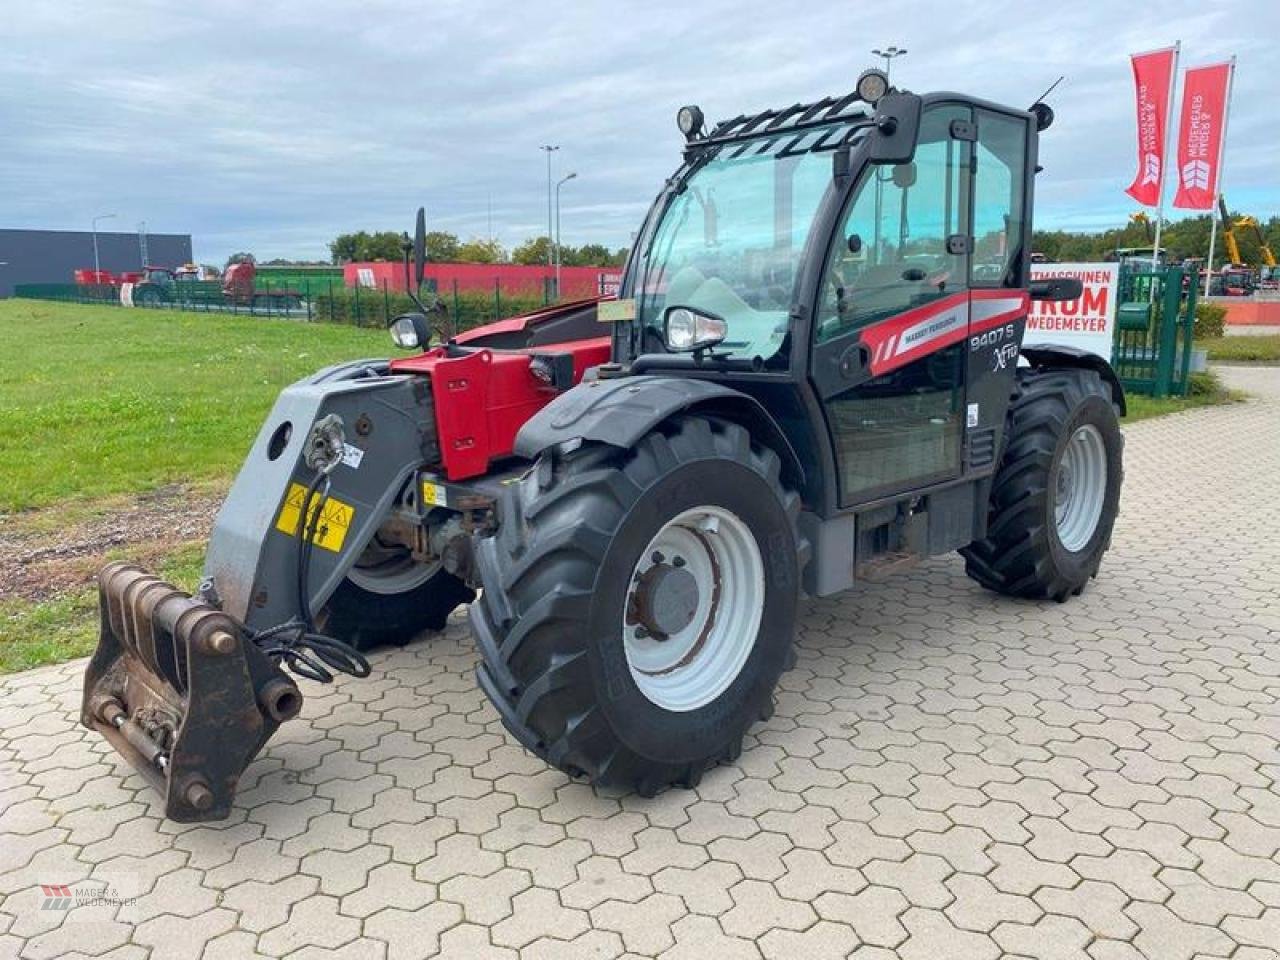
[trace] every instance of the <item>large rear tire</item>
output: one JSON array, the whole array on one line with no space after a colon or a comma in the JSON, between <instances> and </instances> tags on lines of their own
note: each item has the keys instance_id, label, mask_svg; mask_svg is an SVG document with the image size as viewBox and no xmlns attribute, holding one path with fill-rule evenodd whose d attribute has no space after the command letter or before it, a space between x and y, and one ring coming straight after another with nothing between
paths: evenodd
<instances>
[{"instance_id":1,"label":"large rear tire","mask_svg":"<svg viewBox=\"0 0 1280 960\"><path fill-rule=\"evenodd\" d=\"M568 454L546 455L517 492L520 516L505 515L497 534L480 541L477 554L483 589L469 616L483 658L477 677L510 731L530 750L569 774L651 795L671 784L694 787L707 767L739 755L745 729L772 711L772 692L790 656L804 546L796 530L800 498L781 482L779 458L735 423L688 415L661 426L628 451L590 443Z\"/></svg>"},{"instance_id":2,"label":"large rear tire","mask_svg":"<svg viewBox=\"0 0 1280 960\"><path fill-rule=\"evenodd\" d=\"M1096 576L1104 553L1108 549L1118 509L1123 472L1122 461L1123 441L1111 392L1096 372L1082 369L1056 370L1019 370L1018 392L1011 404L1005 451L991 491L987 537L962 549L968 575L988 589L1011 596L1062 601L1082 592L1089 580Z\"/></svg>"}]
</instances>

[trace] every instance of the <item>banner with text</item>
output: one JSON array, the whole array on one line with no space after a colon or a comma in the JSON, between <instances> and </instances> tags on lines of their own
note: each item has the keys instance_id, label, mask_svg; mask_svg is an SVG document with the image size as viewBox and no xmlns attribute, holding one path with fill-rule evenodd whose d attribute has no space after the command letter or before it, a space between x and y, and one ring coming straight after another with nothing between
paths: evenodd
<instances>
[{"instance_id":1,"label":"banner with text","mask_svg":"<svg viewBox=\"0 0 1280 960\"><path fill-rule=\"evenodd\" d=\"M1176 51L1172 47L1130 56L1136 85L1138 169L1133 182L1125 191L1139 203L1148 206L1158 206L1162 171L1165 161L1164 155L1170 95Z\"/></svg>"},{"instance_id":2,"label":"banner with text","mask_svg":"<svg viewBox=\"0 0 1280 960\"><path fill-rule=\"evenodd\" d=\"M1091 263L1069 264L1034 264L1031 269L1032 280L1060 277L1077 278L1083 283L1083 294L1079 299L1071 301L1031 301L1023 345L1053 344L1078 347L1110 361L1112 350L1119 282L1119 263Z\"/></svg>"},{"instance_id":3,"label":"banner with text","mask_svg":"<svg viewBox=\"0 0 1280 960\"><path fill-rule=\"evenodd\" d=\"M1214 206L1218 185L1222 138L1224 134L1231 64L1225 62L1186 70L1184 76L1184 89L1177 148L1178 186L1173 205L1180 209L1209 210Z\"/></svg>"}]
</instances>

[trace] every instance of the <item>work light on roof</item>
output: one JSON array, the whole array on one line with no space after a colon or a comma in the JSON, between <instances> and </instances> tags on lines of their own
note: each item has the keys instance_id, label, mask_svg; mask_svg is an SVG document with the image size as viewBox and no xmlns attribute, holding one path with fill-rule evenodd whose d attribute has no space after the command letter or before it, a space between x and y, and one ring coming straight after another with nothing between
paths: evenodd
<instances>
[{"instance_id":1,"label":"work light on roof","mask_svg":"<svg viewBox=\"0 0 1280 960\"><path fill-rule=\"evenodd\" d=\"M680 108L677 114L677 126L688 141L697 136L702 129L704 120L703 112L697 105L688 105Z\"/></svg>"},{"instance_id":2,"label":"work light on roof","mask_svg":"<svg viewBox=\"0 0 1280 960\"><path fill-rule=\"evenodd\" d=\"M889 82L887 74L883 71L875 68L870 68L861 73L854 89L861 100L873 105L889 91Z\"/></svg>"}]
</instances>

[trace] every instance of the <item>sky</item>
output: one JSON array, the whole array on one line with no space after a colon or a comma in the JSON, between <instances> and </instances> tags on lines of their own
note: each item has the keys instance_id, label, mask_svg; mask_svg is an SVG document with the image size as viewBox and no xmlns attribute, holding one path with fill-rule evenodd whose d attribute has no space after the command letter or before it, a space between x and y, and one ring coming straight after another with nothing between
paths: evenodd
<instances>
[{"instance_id":1,"label":"sky","mask_svg":"<svg viewBox=\"0 0 1280 960\"><path fill-rule=\"evenodd\" d=\"M876 63L869 49L894 44L909 51L893 64L894 83L917 92L952 90L1026 107L1062 74L1066 78L1050 98L1058 119L1042 139L1036 227L1090 230L1116 225L1137 209L1124 193L1137 162L1130 53L1182 42L1184 66L1239 56L1223 187L1231 207L1264 216L1280 213L1280 129L1274 56L1280 40L1280 4L1253 0L1165 0L1156 6L1100 0L1049 3L947 0L778 4L753 0L558 4L441 0L416 5L386 0L164 3L153 0L9 0L0 26L0 227L88 229L95 214L115 213L101 228L193 234L197 260L218 263L240 249L271 257L327 259L327 241L350 229L410 230L417 205L427 207L429 228L498 240L507 247L547 230L546 143L561 147L552 156L554 178L577 172L560 193L562 242L627 246L650 201L681 158L675 112L684 103L700 104L709 121L849 91L861 70Z\"/></svg>"}]
</instances>

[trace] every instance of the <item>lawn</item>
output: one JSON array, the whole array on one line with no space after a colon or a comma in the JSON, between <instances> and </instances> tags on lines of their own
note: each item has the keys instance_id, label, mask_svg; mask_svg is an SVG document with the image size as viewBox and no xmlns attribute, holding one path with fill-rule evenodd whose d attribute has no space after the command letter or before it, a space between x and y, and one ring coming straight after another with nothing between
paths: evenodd
<instances>
[{"instance_id":1,"label":"lawn","mask_svg":"<svg viewBox=\"0 0 1280 960\"><path fill-rule=\"evenodd\" d=\"M1246 397L1241 392L1228 390L1214 373L1191 374L1190 389L1186 397L1173 397L1157 398L1132 393L1126 397L1127 413L1124 423L1130 423L1150 418L1202 407L1243 401Z\"/></svg>"},{"instance_id":2,"label":"lawn","mask_svg":"<svg viewBox=\"0 0 1280 960\"><path fill-rule=\"evenodd\" d=\"M1196 346L1206 348L1210 361L1232 363L1280 363L1280 334L1268 335L1237 335L1197 341Z\"/></svg>"},{"instance_id":3,"label":"lawn","mask_svg":"<svg viewBox=\"0 0 1280 960\"><path fill-rule=\"evenodd\" d=\"M137 492L171 483L232 477L281 387L317 369L338 361L390 353L393 347L384 331L256 317L141 310L14 299L0 302L0 513L51 504L58 500Z\"/></svg>"}]
</instances>

